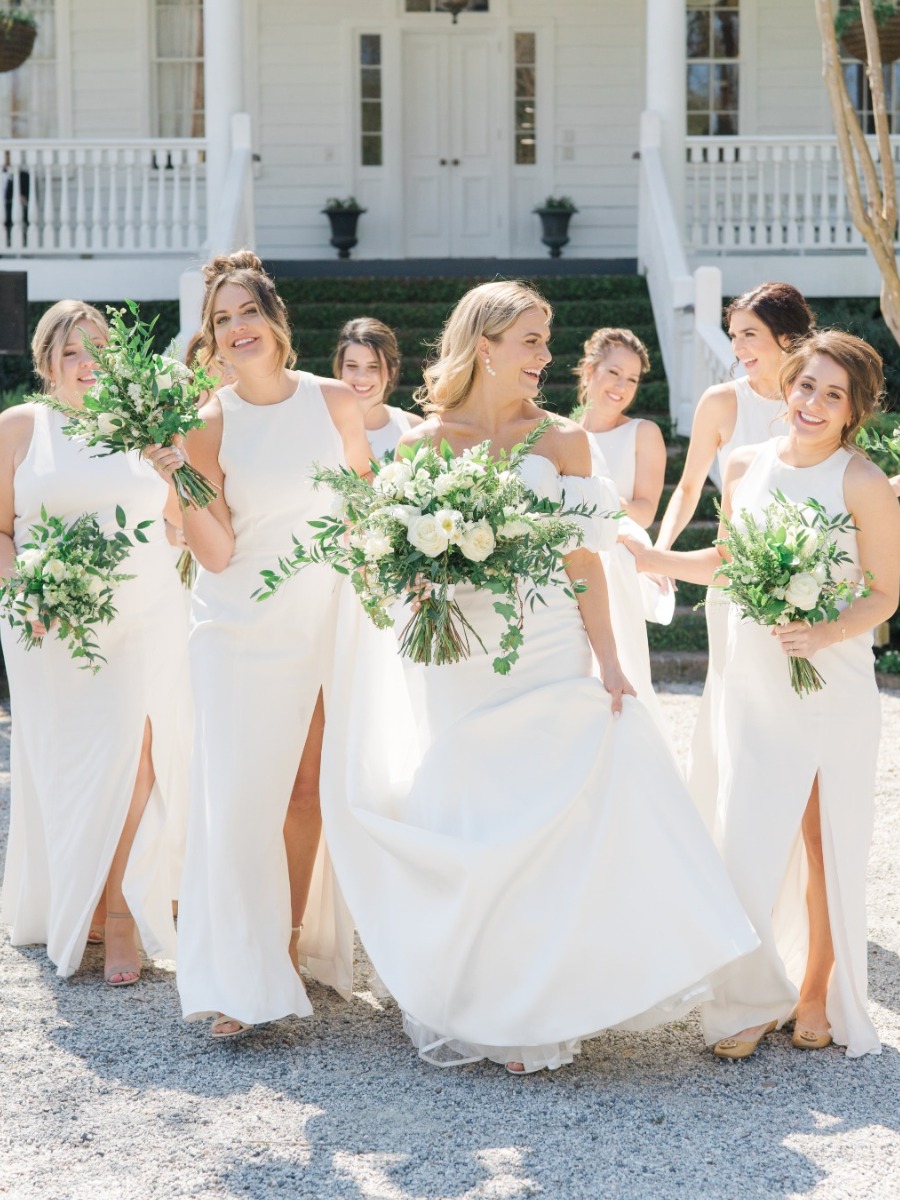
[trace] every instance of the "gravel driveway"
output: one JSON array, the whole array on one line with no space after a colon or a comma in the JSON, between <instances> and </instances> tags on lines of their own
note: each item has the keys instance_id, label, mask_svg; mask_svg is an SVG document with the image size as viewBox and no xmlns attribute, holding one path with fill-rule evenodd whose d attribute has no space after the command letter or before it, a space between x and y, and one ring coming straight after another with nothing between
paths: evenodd
<instances>
[{"instance_id":1,"label":"gravel driveway","mask_svg":"<svg viewBox=\"0 0 900 1200\"><path fill-rule=\"evenodd\" d=\"M795 1052L785 1034L773 1035L749 1063L721 1063L705 1052L694 1017L643 1035L609 1033L592 1041L572 1067L515 1080L493 1064L443 1071L421 1064L402 1035L396 1007L368 992L366 961L359 962L357 994L349 1005L317 985L309 986L316 1017L273 1024L236 1043L211 1044L204 1024L185 1026L180 1019L173 977L165 969L148 969L136 988L113 990L101 986L102 952L89 949L81 972L65 983L54 977L40 948L14 949L0 936L0 1196L64 1200L197 1197L299 1197L365 1200L487 1200L539 1196L554 1200L703 1200L799 1197L820 1200L898 1200L900 1188L900 693L884 694L885 715L870 893L871 1010L884 1043L883 1055L850 1062L835 1048L818 1054ZM673 685L662 697L682 748L687 743L700 689ZM9 715L0 714L3 750L0 843L6 846Z\"/></svg>"}]
</instances>

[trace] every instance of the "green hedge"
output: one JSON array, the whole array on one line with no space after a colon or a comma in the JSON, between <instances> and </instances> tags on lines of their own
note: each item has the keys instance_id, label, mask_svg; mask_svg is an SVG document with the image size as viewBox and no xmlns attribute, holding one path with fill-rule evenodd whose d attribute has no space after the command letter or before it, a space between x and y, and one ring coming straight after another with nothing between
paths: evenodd
<instances>
[{"instance_id":1,"label":"green hedge","mask_svg":"<svg viewBox=\"0 0 900 1200\"><path fill-rule=\"evenodd\" d=\"M440 303L452 305L470 288L493 278L504 278L500 275L479 277L353 277L318 279L310 277L276 277L278 289L287 305L344 303L349 293L357 305L380 303ZM645 278L636 275L592 276L540 276L531 281L537 289L553 305L564 302L591 302L608 301L616 303L629 299L640 300L648 295Z\"/></svg>"}]
</instances>

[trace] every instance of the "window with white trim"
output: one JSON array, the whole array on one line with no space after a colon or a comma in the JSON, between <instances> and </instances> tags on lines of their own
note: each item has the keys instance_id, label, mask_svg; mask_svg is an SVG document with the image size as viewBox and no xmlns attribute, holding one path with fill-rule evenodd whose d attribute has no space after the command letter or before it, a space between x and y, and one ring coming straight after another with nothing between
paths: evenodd
<instances>
[{"instance_id":1,"label":"window with white trim","mask_svg":"<svg viewBox=\"0 0 900 1200\"><path fill-rule=\"evenodd\" d=\"M449 10L443 8L442 0L405 0L405 13L428 13L441 12L445 13ZM489 0L469 0L460 11L471 12L489 12Z\"/></svg>"},{"instance_id":2,"label":"window with white trim","mask_svg":"<svg viewBox=\"0 0 900 1200\"><path fill-rule=\"evenodd\" d=\"M514 36L514 96L515 118L514 140L516 165L534 165L537 160L536 105L537 94L536 85L536 35L532 32L516 32Z\"/></svg>"},{"instance_id":3,"label":"window with white trim","mask_svg":"<svg viewBox=\"0 0 900 1200\"><path fill-rule=\"evenodd\" d=\"M365 166L381 166L383 162L383 111L381 34L361 34L360 38L359 61L360 131L360 165Z\"/></svg>"},{"instance_id":4,"label":"window with white trim","mask_svg":"<svg viewBox=\"0 0 900 1200\"><path fill-rule=\"evenodd\" d=\"M55 0L29 0L16 6L34 15L37 25L37 34L30 57L16 69L0 74L0 136L15 138L43 138L59 136L57 89L57 48Z\"/></svg>"},{"instance_id":5,"label":"window with white trim","mask_svg":"<svg viewBox=\"0 0 900 1200\"><path fill-rule=\"evenodd\" d=\"M687 0L687 134L692 135L736 135L739 131L739 83L740 27L739 0Z\"/></svg>"},{"instance_id":6,"label":"window with white trim","mask_svg":"<svg viewBox=\"0 0 900 1200\"><path fill-rule=\"evenodd\" d=\"M152 135L162 137L203 137L205 132L204 87L203 0L154 0L153 119Z\"/></svg>"}]
</instances>

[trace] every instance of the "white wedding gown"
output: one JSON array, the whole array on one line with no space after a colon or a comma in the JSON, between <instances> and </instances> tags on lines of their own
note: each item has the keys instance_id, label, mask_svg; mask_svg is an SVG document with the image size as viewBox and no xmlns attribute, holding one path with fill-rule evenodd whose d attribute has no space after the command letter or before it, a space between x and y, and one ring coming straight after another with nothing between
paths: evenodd
<instances>
[{"instance_id":1,"label":"white wedding gown","mask_svg":"<svg viewBox=\"0 0 900 1200\"><path fill-rule=\"evenodd\" d=\"M124 893L148 956L170 959L176 955L171 901L177 894L177 873L186 801L191 714L183 595L164 530L163 509L169 490L150 465L135 454L103 455L62 433L65 417L35 404L32 443L14 478L16 547L23 545L44 504L48 513L69 522L86 512L95 512L105 534L116 532L115 507L122 505L130 527L151 518L147 545L135 544L119 570L135 577L120 584L113 599L118 615L110 624L98 626L97 639L107 660L96 675L80 669L62 642L49 633L40 647L27 651L4 620L1 637L12 702L11 823L2 901L2 920L10 926L13 945L44 943L61 976L71 975L81 962L91 918L104 887L134 789L145 722L150 718L155 784L141 820L124 875Z\"/></svg>"},{"instance_id":2,"label":"white wedding gown","mask_svg":"<svg viewBox=\"0 0 900 1200\"><path fill-rule=\"evenodd\" d=\"M592 652L575 601L556 588L526 616L524 649L508 676L498 676L490 665L501 627L490 594L461 586L455 594L489 649L449 667L402 666L394 641L372 630L350 588L344 588L334 675L329 689L322 780L323 822L337 875L372 963L403 1011L406 1030L424 1059L443 1066L487 1058L523 1062L529 1071L570 1062L585 1038L613 1025L644 1029L682 1014L706 996L719 970L758 943L654 723L640 703L627 696L622 718L612 719L609 696L593 672ZM532 454L521 467L526 483L541 494L603 502L604 486L596 480L561 478L547 459Z\"/></svg>"},{"instance_id":3,"label":"white wedding gown","mask_svg":"<svg viewBox=\"0 0 900 1200\"><path fill-rule=\"evenodd\" d=\"M788 659L769 629L743 619L731 605L723 676L717 836L727 868L762 942L759 949L728 969L713 1002L703 1006L703 1023L710 1043L771 1019L788 1020L796 1005L808 954L808 921L805 898L806 862L800 827L814 778L818 777L828 907L835 957L826 1006L834 1039L853 1058L880 1050L878 1037L866 1010L867 974L866 871L874 817L875 774L881 719L870 632L820 650L811 660L826 681L822 690L799 697L790 686ZM851 454L842 448L816 467L797 468L780 461L777 439L766 442L733 493L734 512L762 513L777 488L798 504L814 496L831 516L847 511L842 482ZM856 537L852 531L836 538L852 561L840 569L855 582L861 578Z\"/></svg>"}]
</instances>

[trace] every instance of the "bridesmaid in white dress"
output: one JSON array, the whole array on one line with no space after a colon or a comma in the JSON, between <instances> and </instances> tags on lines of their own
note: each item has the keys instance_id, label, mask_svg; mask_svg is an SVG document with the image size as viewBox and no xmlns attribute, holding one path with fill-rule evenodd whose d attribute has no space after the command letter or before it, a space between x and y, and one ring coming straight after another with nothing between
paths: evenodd
<instances>
[{"instance_id":1,"label":"bridesmaid in white dress","mask_svg":"<svg viewBox=\"0 0 900 1200\"><path fill-rule=\"evenodd\" d=\"M783 399L778 378L787 351L814 328L815 317L801 293L789 283L767 282L733 300L725 310L725 322L737 362L747 374L728 383L711 386L700 398L695 413L684 469L661 521L656 548L668 551L694 515L707 475L720 487L730 455L742 446L756 444L785 432ZM708 827L712 828L717 792L717 731L720 719L721 673L724 660L728 605L717 588L708 589L705 608L709 655L708 670L687 768L688 787Z\"/></svg>"},{"instance_id":2,"label":"bridesmaid in white dress","mask_svg":"<svg viewBox=\"0 0 900 1200\"><path fill-rule=\"evenodd\" d=\"M605 465L605 471L616 485L618 507L626 514L619 522L619 534L630 534L651 544L645 530L655 519L665 475L666 445L659 427L653 421L631 418L625 414L633 401L642 375L651 368L646 348L631 330L605 328L596 330L584 344L584 354L578 366L580 416L579 424L588 432ZM637 573L632 556L619 541L602 559L607 578L613 631L620 662L637 695L666 734L666 723L652 686L646 619L670 621L675 600L670 586L664 590L648 576Z\"/></svg>"},{"instance_id":3,"label":"bridesmaid in white dress","mask_svg":"<svg viewBox=\"0 0 900 1200\"><path fill-rule=\"evenodd\" d=\"M587 546L573 549L565 566L570 579L586 579L589 589L576 598L554 588L526 615L522 655L507 677L497 675L490 664L503 626L488 592L459 586L455 595L489 650L450 666L406 666L367 622L354 595L346 594L329 707L322 775L324 826L340 882L374 967L404 1012L405 1028L424 1059L442 1066L489 1058L519 1073L571 1062L583 1039L613 1025L644 1029L688 1010L708 993L710 978L757 943L660 734L620 670L615 651L594 522L587 520ZM551 309L538 294L517 282L483 284L462 298L444 329L438 362L426 371L428 420L403 440L447 440L457 454L485 440L509 451L545 416L535 402L547 364ZM605 482L592 477L589 439L573 422L560 418L522 465L523 477L538 494L591 503L606 496Z\"/></svg>"},{"instance_id":4,"label":"bridesmaid in white dress","mask_svg":"<svg viewBox=\"0 0 900 1200\"><path fill-rule=\"evenodd\" d=\"M392 456L402 435L423 421L420 416L386 403L398 380L401 362L399 347L393 330L376 318L362 317L347 322L340 332L333 362L333 375L348 385L357 397L363 413L366 434L375 459L382 460L387 453Z\"/></svg>"},{"instance_id":5,"label":"bridesmaid in white dress","mask_svg":"<svg viewBox=\"0 0 900 1200\"><path fill-rule=\"evenodd\" d=\"M189 747L189 686L183 602L166 535L164 509L176 514L178 501L146 461L131 453L100 457L82 441L63 435L64 417L42 405L25 404L0 415L0 569L6 572L43 507L66 522L93 511L106 533L116 532L115 508L121 504L131 526L151 518L147 545L134 545L123 569L135 577L119 585L114 602L119 615L97 635L107 661L96 675L78 668L63 643L37 623L32 629L45 639L41 647L26 651L6 622L1 630L12 703L12 815L3 893L3 921L10 925L13 945L42 943L61 977L78 969L87 940L106 943L104 980L115 987L137 983L142 966L135 933L149 956L174 959L175 943L171 899L177 892L174 858L179 836L178 815L185 812ZM70 299L52 306L40 320L33 341L34 367L49 392L77 407L95 380L83 333L100 346L108 336L105 320L94 307Z\"/></svg>"},{"instance_id":6,"label":"bridesmaid in white dress","mask_svg":"<svg viewBox=\"0 0 900 1200\"><path fill-rule=\"evenodd\" d=\"M849 334L829 331L813 335L788 358L781 375L788 406L788 435L734 453L726 475L723 508L726 514L761 513L777 488L796 503L815 497L831 515L848 511L858 529L839 540L851 559L846 576L854 582L869 577L870 594L844 609L837 621L810 625L795 622L771 631L729 612L728 646L723 676L722 748L717 833L724 859L763 945L731 969L702 1015L707 1037L720 1057L746 1058L766 1034L794 1016L793 1046L818 1050L834 1040L852 1057L879 1052L879 1041L866 1010L866 866L872 828L880 706L874 675L872 628L895 612L900 591L900 512L886 476L854 448L855 432L876 407L883 383L880 358L870 346ZM642 568L705 583L720 560L717 548L685 554L634 548ZM789 684L787 654L810 658L826 682L820 692L798 696Z\"/></svg>"},{"instance_id":7,"label":"bridesmaid in white dress","mask_svg":"<svg viewBox=\"0 0 900 1200\"><path fill-rule=\"evenodd\" d=\"M332 667L335 578L326 567L311 567L300 575L298 586L261 604L250 597L261 584L260 570L272 564L323 509L323 493L315 491L310 475L315 464L369 470L369 453L358 403L346 385L289 369L295 360L285 306L254 253L244 251L214 259L205 269L202 358L211 364L217 354L232 368L236 383L219 389L201 411L206 427L191 433L184 448L158 449L155 462L167 478L186 455L222 492L206 509L185 512L185 537L200 566L194 593L190 650L196 717L187 848L179 914L180 958L177 980L186 1019L215 1015L211 1033L218 1039L237 1035L253 1024L312 1011L299 975L298 956L319 978L346 993L350 991L352 930L346 923L320 839L319 768L324 719L322 688Z\"/></svg>"}]
</instances>

